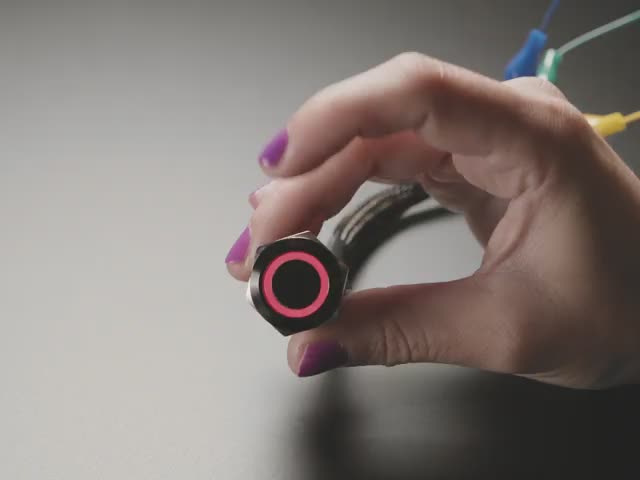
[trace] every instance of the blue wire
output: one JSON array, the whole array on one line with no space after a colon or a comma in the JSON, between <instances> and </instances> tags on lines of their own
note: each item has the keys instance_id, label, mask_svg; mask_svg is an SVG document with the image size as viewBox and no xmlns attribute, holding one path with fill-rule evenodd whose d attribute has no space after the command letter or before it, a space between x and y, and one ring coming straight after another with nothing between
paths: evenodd
<instances>
[{"instance_id":1,"label":"blue wire","mask_svg":"<svg viewBox=\"0 0 640 480\"><path fill-rule=\"evenodd\" d=\"M540 28L540 30L545 31L547 28L551 19L559 5L560 0L552 0L547 9L544 15Z\"/></svg>"}]
</instances>

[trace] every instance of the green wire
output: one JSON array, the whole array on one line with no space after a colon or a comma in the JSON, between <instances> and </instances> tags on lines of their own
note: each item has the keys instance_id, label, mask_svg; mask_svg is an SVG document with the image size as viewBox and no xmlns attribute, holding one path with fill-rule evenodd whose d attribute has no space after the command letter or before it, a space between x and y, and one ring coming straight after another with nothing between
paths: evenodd
<instances>
[{"instance_id":1,"label":"green wire","mask_svg":"<svg viewBox=\"0 0 640 480\"><path fill-rule=\"evenodd\" d=\"M637 10L629 14L611 22L579 36L565 44L556 50L557 55L561 57L568 52L592 40L612 31L634 22L640 20L640 10Z\"/></svg>"}]
</instances>

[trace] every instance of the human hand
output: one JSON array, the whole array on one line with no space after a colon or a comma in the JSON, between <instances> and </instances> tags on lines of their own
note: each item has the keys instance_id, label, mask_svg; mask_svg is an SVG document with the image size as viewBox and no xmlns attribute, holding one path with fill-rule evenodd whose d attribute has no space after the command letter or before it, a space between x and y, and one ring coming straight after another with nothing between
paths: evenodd
<instances>
[{"instance_id":1,"label":"human hand","mask_svg":"<svg viewBox=\"0 0 640 480\"><path fill-rule=\"evenodd\" d=\"M578 388L601 388L640 381L640 181L555 87L536 78L523 78L501 83L419 54L403 54L373 69L320 91L299 109L261 155L261 165L274 180L250 197L255 209L249 227L226 258L229 272L240 281L248 278L256 246L305 230L319 231L323 221L339 212L363 183L372 178L394 182L419 181L442 205L462 213L485 250L481 266L472 276L455 281L356 291L345 298L338 318L318 328L291 336L288 352L289 365L298 376L309 376L338 366L393 365L414 362L447 363L524 376L549 383Z\"/></svg>"}]
</instances>

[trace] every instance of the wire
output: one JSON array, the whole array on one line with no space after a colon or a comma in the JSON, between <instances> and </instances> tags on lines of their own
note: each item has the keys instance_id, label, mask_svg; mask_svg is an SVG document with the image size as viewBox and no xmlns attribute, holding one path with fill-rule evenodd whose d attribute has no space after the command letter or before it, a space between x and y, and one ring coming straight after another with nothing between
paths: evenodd
<instances>
[{"instance_id":1,"label":"wire","mask_svg":"<svg viewBox=\"0 0 640 480\"><path fill-rule=\"evenodd\" d=\"M561 56L588 42L606 34L636 21L640 20L640 9L618 19L583 34L568 42L557 49L557 54Z\"/></svg>"},{"instance_id":2,"label":"wire","mask_svg":"<svg viewBox=\"0 0 640 480\"><path fill-rule=\"evenodd\" d=\"M535 28L530 31L525 42L522 46L509 61L506 66L503 75L504 80L508 80L520 77L535 76L537 71L538 63L539 58L547 42L547 35L545 30L548 26L551 19L561 0L552 0L544 14L540 28Z\"/></svg>"},{"instance_id":3,"label":"wire","mask_svg":"<svg viewBox=\"0 0 640 480\"><path fill-rule=\"evenodd\" d=\"M633 113L629 114L624 117L624 119L627 124L630 123L637 121L640 121L640 110Z\"/></svg>"},{"instance_id":4,"label":"wire","mask_svg":"<svg viewBox=\"0 0 640 480\"><path fill-rule=\"evenodd\" d=\"M545 31L548 25L561 0L551 0L551 1L543 17L542 22L539 28L535 28L530 31L525 42L522 46L509 61L506 66L503 75L504 80L508 80L520 77L535 76L537 71L538 63L539 58L547 42L547 35Z\"/></svg>"},{"instance_id":5,"label":"wire","mask_svg":"<svg viewBox=\"0 0 640 480\"><path fill-rule=\"evenodd\" d=\"M438 206L429 207L424 211L406 215L411 208L428 200L429 196L420 184L414 183L403 185L398 185L383 190L368 198L345 217L335 228L332 236L327 246L343 263L349 267L349 288L351 288L362 267L376 250L390 238L413 225L451 214L448 210Z\"/></svg>"},{"instance_id":6,"label":"wire","mask_svg":"<svg viewBox=\"0 0 640 480\"><path fill-rule=\"evenodd\" d=\"M543 17L541 24L539 28L541 31L545 31L548 27L549 23L560 3L560 0L552 0L547 9Z\"/></svg>"},{"instance_id":7,"label":"wire","mask_svg":"<svg viewBox=\"0 0 640 480\"><path fill-rule=\"evenodd\" d=\"M554 84L557 79L557 73L559 66L563 59L565 54L599 37L636 21L640 20L640 9L579 36L557 49L548 49L545 53L542 60L539 64L537 70L536 75L549 81Z\"/></svg>"},{"instance_id":8,"label":"wire","mask_svg":"<svg viewBox=\"0 0 640 480\"><path fill-rule=\"evenodd\" d=\"M347 245L353 242L356 237L361 234L364 228L370 228L373 223L388 222L388 219L398 217L414 205L430 198L419 184L413 183L405 185L398 185L385 189L370 197L356 208L351 214L343 218L334 231L334 237L332 241Z\"/></svg>"},{"instance_id":9,"label":"wire","mask_svg":"<svg viewBox=\"0 0 640 480\"><path fill-rule=\"evenodd\" d=\"M640 111L639 111L626 115L626 116L619 112L613 112L605 115L585 114L586 119L596 132L605 137L624 131L630 123L640 120Z\"/></svg>"}]
</instances>

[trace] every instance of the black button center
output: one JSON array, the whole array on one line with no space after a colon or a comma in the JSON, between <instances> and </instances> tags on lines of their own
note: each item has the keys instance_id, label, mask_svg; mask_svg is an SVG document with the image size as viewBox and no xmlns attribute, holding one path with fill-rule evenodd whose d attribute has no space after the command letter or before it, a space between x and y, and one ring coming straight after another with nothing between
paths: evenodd
<instances>
[{"instance_id":1,"label":"black button center","mask_svg":"<svg viewBox=\"0 0 640 480\"><path fill-rule=\"evenodd\" d=\"M306 262L298 260L292 260L281 265L275 272L272 285L275 296L284 306L293 309L300 309L309 306L318 296L320 289L320 279L319 275L313 266Z\"/></svg>"}]
</instances>

